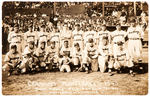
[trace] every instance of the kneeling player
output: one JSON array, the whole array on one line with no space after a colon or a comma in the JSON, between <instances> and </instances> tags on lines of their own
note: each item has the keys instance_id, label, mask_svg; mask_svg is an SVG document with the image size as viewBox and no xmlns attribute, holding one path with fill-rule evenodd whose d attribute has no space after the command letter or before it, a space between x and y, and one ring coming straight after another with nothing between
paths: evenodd
<instances>
[{"instance_id":1,"label":"kneeling player","mask_svg":"<svg viewBox=\"0 0 150 97\"><path fill-rule=\"evenodd\" d=\"M100 71L101 72L105 72L107 64L109 65L108 62L109 64L108 60L109 56L109 50L108 37L103 37L102 42L103 43L100 43L98 47L99 53L98 60Z\"/></svg>"},{"instance_id":2,"label":"kneeling player","mask_svg":"<svg viewBox=\"0 0 150 97\"><path fill-rule=\"evenodd\" d=\"M71 70L70 65L69 65L71 61L70 60L70 59L67 53L64 53L64 55L62 59L61 58L60 66L60 70L61 72L68 71L66 72L71 72Z\"/></svg>"},{"instance_id":3,"label":"kneeling player","mask_svg":"<svg viewBox=\"0 0 150 97\"><path fill-rule=\"evenodd\" d=\"M46 64L48 64L49 71L50 70L51 70L58 67L59 63L59 54L58 56L59 52L57 48L56 49L55 41L52 41L50 47L48 47L46 53L47 51L46 56Z\"/></svg>"},{"instance_id":4,"label":"kneeling player","mask_svg":"<svg viewBox=\"0 0 150 97\"><path fill-rule=\"evenodd\" d=\"M115 60L114 67L117 71L119 71L120 74L120 68L123 67L127 66L129 69L129 74L132 76L134 76L133 69L134 64L133 63L131 59L131 57L130 59L127 51L127 50L123 48L123 44L121 41L119 44L118 42L119 49L118 53L114 56Z\"/></svg>"},{"instance_id":5,"label":"kneeling player","mask_svg":"<svg viewBox=\"0 0 150 97\"><path fill-rule=\"evenodd\" d=\"M77 44L74 44L74 47L72 57L73 62L75 71L77 71L79 68L81 64L81 60L82 62L81 58L82 60L81 49L79 43L75 43Z\"/></svg>"},{"instance_id":6,"label":"kneeling player","mask_svg":"<svg viewBox=\"0 0 150 97\"><path fill-rule=\"evenodd\" d=\"M83 56L82 60L83 58L82 62L81 67L79 70L81 71L85 70L87 74L88 72L89 74L90 65L91 63L91 67L92 71L98 71L98 67L97 64L98 66L97 62L96 64L98 55L95 45L94 47L94 43L93 39L89 39L88 42L89 40L89 46L88 44L84 50L83 55Z\"/></svg>"},{"instance_id":7,"label":"kneeling player","mask_svg":"<svg viewBox=\"0 0 150 97\"><path fill-rule=\"evenodd\" d=\"M10 49L11 47L10 51L6 54L4 62L5 60L6 64L3 66L3 70L5 71L8 70L8 76L10 76L15 69L16 71L18 67L21 62L21 57L17 50L17 46L15 45L11 45Z\"/></svg>"},{"instance_id":8,"label":"kneeling player","mask_svg":"<svg viewBox=\"0 0 150 97\"><path fill-rule=\"evenodd\" d=\"M19 68L21 71L21 73L24 73L33 71L37 70L39 66L38 65L38 59L35 55L35 46L33 41L30 41L24 50L22 63L21 64L19 67Z\"/></svg>"},{"instance_id":9,"label":"kneeling player","mask_svg":"<svg viewBox=\"0 0 150 97\"><path fill-rule=\"evenodd\" d=\"M36 49L36 53L35 53L39 61L39 65L41 70L49 69L46 67L46 50L45 52L46 48L45 50L46 42L45 41L41 41L40 44L40 46Z\"/></svg>"}]
</instances>

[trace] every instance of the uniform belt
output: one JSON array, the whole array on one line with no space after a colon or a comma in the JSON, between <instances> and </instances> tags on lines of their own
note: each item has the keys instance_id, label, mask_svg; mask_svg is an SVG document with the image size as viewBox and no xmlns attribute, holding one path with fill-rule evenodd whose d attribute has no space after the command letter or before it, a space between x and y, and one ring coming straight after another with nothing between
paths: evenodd
<instances>
[{"instance_id":1,"label":"uniform belt","mask_svg":"<svg viewBox=\"0 0 150 97\"><path fill-rule=\"evenodd\" d=\"M141 38L128 38L131 40L139 40Z\"/></svg>"},{"instance_id":2,"label":"uniform belt","mask_svg":"<svg viewBox=\"0 0 150 97\"><path fill-rule=\"evenodd\" d=\"M22 43L20 42L11 42L14 43Z\"/></svg>"},{"instance_id":3,"label":"uniform belt","mask_svg":"<svg viewBox=\"0 0 150 97\"><path fill-rule=\"evenodd\" d=\"M82 39L74 39L74 41L82 41Z\"/></svg>"},{"instance_id":4,"label":"uniform belt","mask_svg":"<svg viewBox=\"0 0 150 97\"><path fill-rule=\"evenodd\" d=\"M115 42L113 43L118 45L119 42Z\"/></svg>"},{"instance_id":5,"label":"uniform belt","mask_svg":"<svg viewBox=\"0 0 150 97\"><path fill-rule=\"evenodd\" d=\"M124 59L119 59L121 60L117 60L120 61L124 61Z\"/></svg>"}]
</instances>

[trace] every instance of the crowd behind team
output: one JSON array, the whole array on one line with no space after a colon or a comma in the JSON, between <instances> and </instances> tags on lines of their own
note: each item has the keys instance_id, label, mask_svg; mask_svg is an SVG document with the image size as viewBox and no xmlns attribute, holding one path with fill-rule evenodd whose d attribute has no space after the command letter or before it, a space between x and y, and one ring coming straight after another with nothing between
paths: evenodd
<instances>
[{"instance_id":1,"label":"crowd behind team","mask_svg":"<svg viewBox=\"0 0 150 97\"><path fill-rule=\"evenodd\" d=\"M136 75L133 70L135 63L138 63L142 61L142 41L144 36L145 26L148 25L144 22L137 22L137 18L133 18L129 23L127 31L121 30L121 23L117 23L115 31L111 32L106 29L107 25L104 19L102 24L96 22L92 22L92 20L84 21L68 21L66 20L59 22L55 25L48 21L40 21L41 23L34 25L32 21L28 27L28 31L23 34L21 27L17 23L12 26L9 25L9 32L8 39L10 51L6 55L4 60L6 62L3 66L3 70L8 72L8 77L15 71L20 74L44 71L52 71L56 69L62 72L82 71L88 73L92 71L95 72L99 71L103 73L107 71L111 75L113 75L112 72L114 70L120 73L122 67L128 67L129 73L132 76Z\"/></svg>"}]
</instances>

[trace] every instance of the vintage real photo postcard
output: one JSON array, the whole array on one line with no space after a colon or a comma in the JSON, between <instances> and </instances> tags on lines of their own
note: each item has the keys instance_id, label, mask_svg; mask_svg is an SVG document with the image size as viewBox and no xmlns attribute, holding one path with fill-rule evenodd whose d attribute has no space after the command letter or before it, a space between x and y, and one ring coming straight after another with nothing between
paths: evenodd
<instances>
[{"instance_id":1,"label":"vintage real photo postcard","mask_svg":"<svg viewBox=\"0 0 150 97\"><path fill-rule=\"evenodd\" d=\"M3 1L1 8L2 15L1 19L2 29L1 27L2 37L2 64L1 68L2 74L2 95L147 95L148 93L148 25L149 27L148 19L149 15L148 2L140 1L109 1L73 2L65 1L59 2L51 1Z\"/></svg>"}]
</instances>

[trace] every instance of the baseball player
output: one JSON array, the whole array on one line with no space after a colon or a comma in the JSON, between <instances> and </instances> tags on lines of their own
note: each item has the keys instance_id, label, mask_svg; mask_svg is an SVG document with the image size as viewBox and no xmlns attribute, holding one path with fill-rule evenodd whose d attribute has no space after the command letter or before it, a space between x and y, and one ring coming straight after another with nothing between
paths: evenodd
<instances>
[{"instance_id":1,"label":"baseball player","mask_svg":"<svg viewBox=\"0 0 150 97\"><path fill-rule=\"evenodd\" d=\"M4 61L7 63L2 67L4 72L5 71L7 70L8 72L8 76L10 76L15 69L18 71L18 66L20 65L21 61L21 56L19 52L17 50L17 46L14 44L13 43L10 47L10 51L6 54Z\"/></svg>"},{"instance_id":2,"label":"baseball player","mask_svg":"<svg viewBox=\"0 0 150 97\"><path fill-rule=\"evenodd\" d=\"M39 45L37 46L42 47L40 45L43 43L40 43L44 41L45 43L45 47L47 47L48 35L50 35L46 32L45 31L45 25L42 25L41 28L41 30L38 37Z\"/></svg>"},{"instance_id":3,"label":"baseball player","mask_svg":"<svg viewBox=\"0 0 150 97\"><path fill-rule=\"evenodd\" d=\"M68 29L66 22L63 27L63 29L61 33L61 46L63 46L64 41L68 41L68 44L70 48L71 46L71 38L72 34Z\"/></svg>"},{"instance_id":4,"label":"baseball player","mask_svg":"<svg viewBox=\"0 0 150 97\"><path fill-rule=\"evenodd\" d=\"M71 70L70 65L69 65L71 61L67 53L64 53L62 60L61 58L60 66L60 70L61 72L68 71L66 72L71 72Z\"/></svg>"},{"instance_id":5,"label":"baseball player","mask_svg":"<svg viewBox=\"0 0 150 97\"><path fill-rule=\"evenodd\" d=\"M28 30L24 35L25 44L24 42L25 48L27 46L30 41L35 43L36 46L37 42L37 34L33 31L33 27L31 25L29 28L29 32Z\"/></svg>"},{"instance_id":6,"label":"baseball player","mask_svg":"<svg viewBox=\"0 0 150 97\"><path fill-rule=\"evenodd\" d=\"M84 50L82 56L83 54L82 59L82 63L80 69L82 70L80 71L85 70L87 74L88 73L89 73L90 65L91 63L91 67L92 71L98 71L98 66L95 65L98 65L94 63L93 60L96 60L98 56L98 53L96 47L95 49L94 40L93 39L89 39L88 43L89 43Z\"/></svg>"},{"instance_id":7,"label":"baseball player","mask_svg":"<svg viewBox=\"0 0 150 97\"><path fill-rule=\"evenodd\" d=\"M46 62L48 65L49 70L53 70L52 69L57 67L59 64L59 53L58 49L55 48L57 48L56 43L55 41L51 41L50 44L51 45L47 47L46 52Z\"/></svg>"},{"instance_id":8,"label":"baseball player","mask_svg":"<svg viewBox=\"0 0 150 97\"><path fill-rule=\"evenodd\" d=\"M74 29L72 36L73 40L73 47L74 45L74 44L78 43L82 52L83 48L83 32L79 29L80 25L78 23L75 27L75 31Z\"/></svg>"},{"instance_id":9,"label":"baseball player","mask_svg":"<svg viewBox=\"0 0 150 97\"><path fill-rule=\"evenodd\" d=\"M114 67L118 72L119 74L120 72L121 67L128 67L129 69L129 73L131 76L135 76L135 74L133 72L133 67L134 65L131 58L130 57L128 53L128 51L125 47L124 49L123 43L124 44L123 42L118 42L118 44L119 48L117 53L116 53L114 57L115 59Z\"/></svg>"},{"instance_id":10,"label":"baseball player","mask_svg":"<svg viewBox=\"0 0 150 97\"><path fill-rule=\"evenodd\" d=\"M38 58L39 62L39 65L42 71L43 70L48 69L46 66L46 44L45 40L41 40L38 48L37 48L35 53Z\"/></svg>"},{"instance_id":11,"label":"baseball player","mask_svg":"<svg viewBox=\"0 0 150 97\"><path fill-rule=\"evenodd\" d=\"M60 55L64 56L62 55L67 54L68 54L69 58L71 55L71 48L69 47L69 43L66 39L66 41L64 41L64 47L63 45L60 51Z\"/></svg>"},{"instance_id":12,"label":"baseball player","mask_svg":"<svg viewBox=\"0 0 150 97\"><path fill-rule=\"evenodd\" d=\"M51 34L50 42L55 42L55 47L58 51L60 47L60 33L58 29L56 28L58 27L54 27L53 32Z\"/></svg>"},{"instance_id":13,"label":"baseball player","mask_svg":"<svg viewBox=\"0 0 150 97\"><path fill-rule=\"evenodd\" d=\"M99 45L103 44L103 40L102 42L103 38L104 37L108 37L108 45L110 42L110 33L107 29L106 31L106 25L104 23L102 26L102 30L98 32L96 36L98 37L96 37L97 39L96 43Z\"/></svg>"},{"instance_id":14,"label":"baseball player","mask_svg":"<svg viewBox=\"0 0 150 97\"><path fill-rule=\"evenodd\" d=\"M85 32L84 37L84 46L85 48L88 44L90 39L93 39L93 42L96 43L96 32L92 30L92 26L90 25L88 26L88 30L89 31Z\"/></svg>"},{"instance_id":15,"label":"baseball player","mask_svg":"<svg viewBox=\"0 0 150 97\"><path fill-rule=\"evenodd\" d=\"M112 69L113 65L112 67L112 64L109 64L109 50L110 52L109 48L110 49L109 41L107 36L103 36L102 41L101 39L101 44L99 44L98 49L99 56L98 57L98 61L100 72L105 72L105 71L107 67L108 64L108 68L111 69Z\"/></svg>"},{"instance_id":16,"label":"baseball player","mask_svg":"<svg viewBox=\"0 0 150 97\"><path fill-rule=\"evenodd\" d=\"M134 18L131 22L131 26L128 28L127 32L127 36L129 40L128 43L128 49L129 55L135 63L136 62L142 61L141 56L142 58L141 54L142 56L142 46L141 39L143 39L144 32L142 31L144 30L140 29L142 28L135 25L135 20Z\"/></svg>"},{"instance_id":17,"label":"baseball player","mask_svg":"<svg viewBox=\"0 0 150 97\"><path fill-rule=\"evenodd\" d=\"M118 42L122 42L122 43L125 43L125 36L126 36L126 32L125 31L121 30L121 25L119 24L116 25L116 30L114 32L112 32L112 34L111 33L112 45L113 45L113 54L115 56L116 53L117 53L118 50ZM124 44L123 45L124 45ZM124 47L125 47L125 46Z\"/></svg>"},{"instance_id":18,"label":"baseball player","mask_svg":"<svg viewBox=\"0 0 150 97\"><path fill-rule=\"evenodd\" d=\"M73 62L75 71L79 71L78 70L81 64L82 60L82 53L79 43L78 43L74 44L74 45L72 57Z\"/></svg>"},{"instance_id":19,"label":"baseball player","mask_svg":"<svg viewBox=\"0 0 150 97\"><path fill-rule=\"evenodd\" d=\"M20 32L19 29L17 25L16 25L13 32L10 32L8 36L8 41L10 44L10 48L12 44L15 44L17 46L17 50L20 54L22 51L22 44L21 46L22 38L21 30Z\"/></svg>"},{"instance_id":20,"label":"baseball player","mask_svg":"<svg viewBox=\"0 0 150 97\"><path fill-rule=\"evenodd\" d=\"M35 57L35 52L36 50L35 45L33 41L28 42L30 43L26 43L29 45L26 46L22 55L23 55L23 59L21 65L20 64L19 68L21 71L21 73L25 73L30 72L37 70L39 66L38 65L38 60L36 56Z\"/></svg>"}]
</instances>

